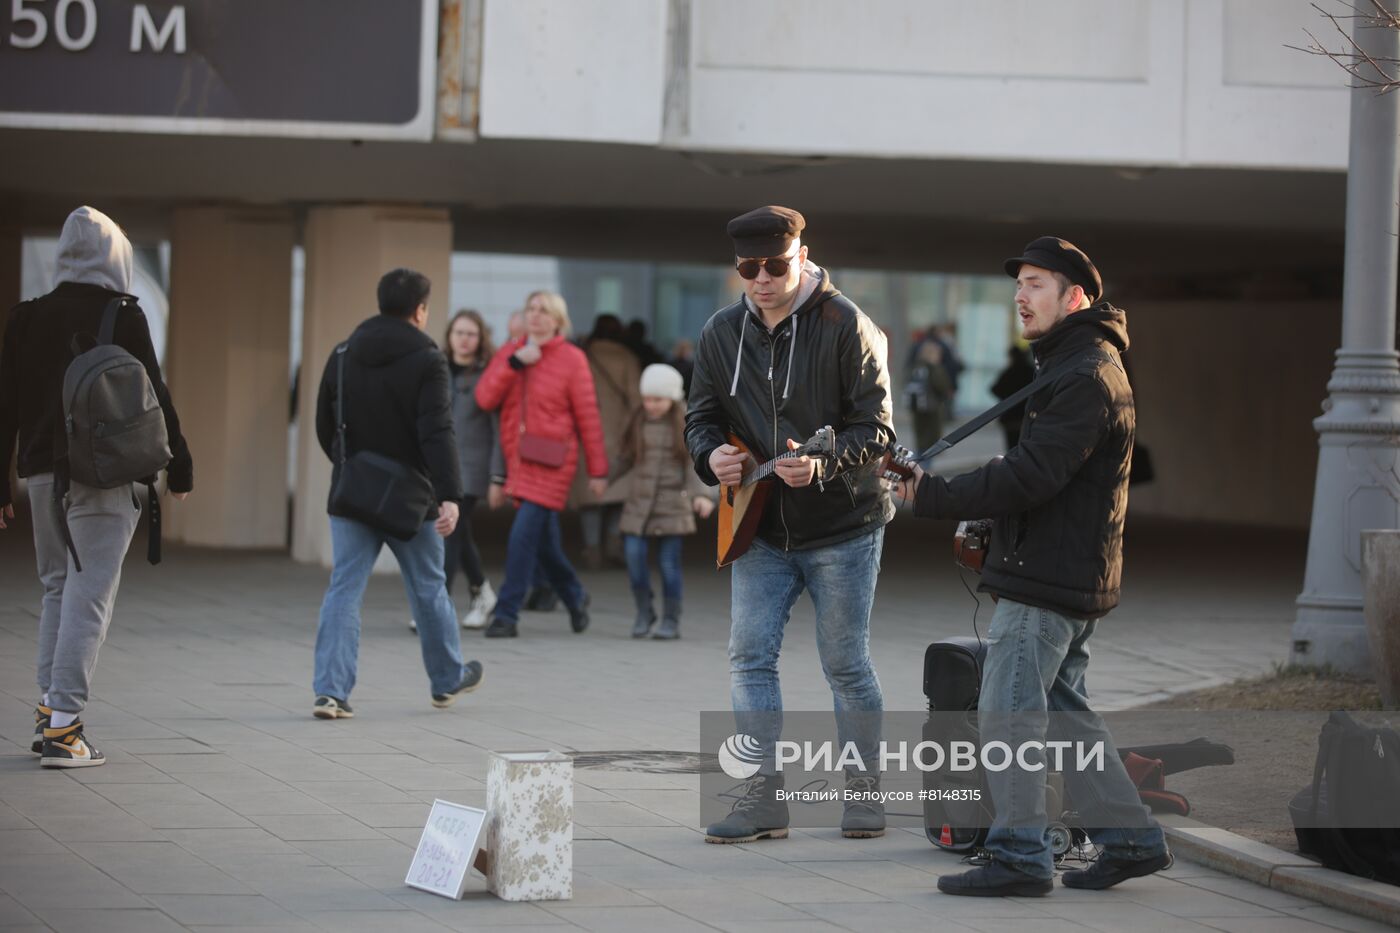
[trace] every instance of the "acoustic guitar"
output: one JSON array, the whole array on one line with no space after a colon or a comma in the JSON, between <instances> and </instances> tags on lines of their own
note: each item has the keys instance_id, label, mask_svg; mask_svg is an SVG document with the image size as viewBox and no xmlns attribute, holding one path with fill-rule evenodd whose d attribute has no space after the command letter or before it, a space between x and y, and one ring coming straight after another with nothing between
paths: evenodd
<instances>
[{"instance_id":1,"label":"acoustic guitar","mask_svg":"<svg viewBox=\"0 0 1400 933\"><path fill-rule=\"evenodd\" d=\"M743 462L744 472L739 484L722 486L718 514L717 567L723 568L742 556L751 546L760 519L773 487L772 483L762 481L768 479L781 461L814 455L832 458L835 454L835 430L829 425L820 429L806 442L793 450L785 451L767 462L757 465L749 447L736 435L729 435L728 442L750 456Z\"/></svg>"}]
</instances>

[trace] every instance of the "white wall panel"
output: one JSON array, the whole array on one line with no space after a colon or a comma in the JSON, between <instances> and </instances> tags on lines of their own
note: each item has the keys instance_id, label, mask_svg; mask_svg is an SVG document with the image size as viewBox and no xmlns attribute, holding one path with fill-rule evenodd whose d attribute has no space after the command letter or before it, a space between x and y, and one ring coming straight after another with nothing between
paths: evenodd
<instances>
[{"instance_id":1,"label":"white wall panel","mask_svg":"<svg viewBox=\"0 0 1400 933\"><path fill-rule=\"evenodd\" d=\"M483 17L481 136L655 144L660 141L662 104L665 84L666 0L488 0Z\"/></svg>"},{"instance_id":2,"label":"white wall panel","mask_svg":"<svg viewBox=\"0 0 1400 933\"><path fill-rule=\"evenodd\" d=\"M1187 31L1185 163L1195 165L1341 170L1347 165L1349 102L1344 71L1330 61L1282 47L1285 42L1306 46L1305 26L1321 37L1343 39L1306 0L1190 0Z\"/></svg>"},{"instance_id":3,"label":"white wall panel","mask_svg":"<svg viewBox=\"0 0 1400 933\"><path fill-rule=\"evenodd\" d=\"M856 6L825 0L744 5L736 0L702 0L694 4L694 48L688 132L668 142L676 147L803 154L841 154L1107 163L1173 163L1181 157L1181 73L1185 0L1116 3L1086 0L1050 4L1003 0L976 3L879 1Z\"/></svg>"},{"instance_id":4,"label":"white wall panel","mask_svg":"<svg viewBox=\"0 0 1400 933\"><path fill-rule=\"evenodd\" d=\"M812 0L753 3L749 0L702 0L694 4L696 64L703 68L932 74L1002 78L1073 78L1118 81L1146 81L1149 34L1148 0L981 0L972 4L966 0L867 0L859 4L843 0ZM1086 45L1098 35L1114 37L1112 42Z\"/></svg>"}]
</instances>

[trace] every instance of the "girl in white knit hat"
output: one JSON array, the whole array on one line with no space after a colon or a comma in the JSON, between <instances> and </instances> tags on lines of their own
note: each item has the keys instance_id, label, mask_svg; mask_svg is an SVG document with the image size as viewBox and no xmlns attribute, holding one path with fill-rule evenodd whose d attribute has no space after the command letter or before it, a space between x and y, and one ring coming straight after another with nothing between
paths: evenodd
<instances>
[{"instance_id":1,"label":"girl in white knit hat","mask_svg":"<svg viewBox=\"0 0 1400 933\"><path fill-rule=\"evenodd\" d=\"M708 489L695 474L684 440L684 400L682 376L674 367L664 364L647 365L640 378L641 404L632 414L622 440L622 457L631 467L630 486L620 525L637 614L631 636L635 638L678 639L682 604L681 539L696 531L695 515L706 519L715 509ZM654 541L662 580L663 607L659 626L653 600L649 556Z\"/></svg>"}]
</instances>

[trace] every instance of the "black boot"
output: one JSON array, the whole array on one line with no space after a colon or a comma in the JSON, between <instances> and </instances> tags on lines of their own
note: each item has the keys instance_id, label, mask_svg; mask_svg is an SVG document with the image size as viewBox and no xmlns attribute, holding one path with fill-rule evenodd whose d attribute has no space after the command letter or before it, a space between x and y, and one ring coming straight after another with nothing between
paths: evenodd
<instances>
[{"instance_id":1,"label":"black boot","mask_svg":"<svg viewBox=\"0 0 1400 933\"><path fill-rule=\"evenodd\" d=\"M663 605L663 615L661 623L652 635L652 639L663 640L673 640L680 638L678 629L681 612L681 600L666 598Z\"/></svg>"},{"instance_id":2,"label":"black boot","mask_svg":"<svg viewBox=\"0 0 1400 933\"><path fill-rule=\"evenodd\" d=\"M744 787L743 793L733 806L729 815L722 820L712 824L706 830L706 842L720 844L744 843L766 838L781 839L788 837L789 814L787 803L776 800L777 792L784 787L782 775L760 775L750 779Z\"/></svg>"},{"instance_id":3,"label":"black boot","mask_svg":"<svg viewBox=\"0 0 1400 933\"><path fill-rule=\"evenodd\" d=\"M657 620L653 605L651 590L633 589L633 594L636 607L636 615L631 636L638 639L646 637Z\"/></svg>"},{"instance_id":4,"label":"black boot","mask_svg":"<svg viewBox=\"0 0 1400 933\"><path fill-rule=\"evenodd\" d=\"M573 633L582 633L588 628L590 621L589 607L591 603L591 596L585 591L578 606L569 608L570 622Z\"/></svg>"},{"instance_id":5,"label":"black boot","mask_svg":"<svg viewBox=\"0 0 1400 933\"><path fill-rule=\"evenodd\" d=\"M531 587L528 591L523 604L523 608L534 611L552 611L557 608L559 600L556 592L549 585L537 585Z\"/></svg>"}]
</instances>

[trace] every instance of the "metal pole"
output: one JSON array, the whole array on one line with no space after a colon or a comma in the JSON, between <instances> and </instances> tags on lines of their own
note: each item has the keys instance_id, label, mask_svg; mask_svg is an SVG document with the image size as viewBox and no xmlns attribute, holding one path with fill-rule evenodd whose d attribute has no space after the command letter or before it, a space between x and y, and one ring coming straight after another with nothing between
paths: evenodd
<instances>
[{"instance_id":1,"label":"metal pole","mask_svg":"<svg viewBox=\"0 0 1400 933\"><path fill-rule=\"evenodd\" d=\"M1330 665L1339 670L1363 674L1371 671L1370 653L1362 610L1361 531L1400 528L1400 368L1395 350L1398 224L1400 209L1400 90L1383 94L1374 88L1354 85L1351 95L1342 339L1322 416L1314 421L1320 445L1306 573L1293 630L1292 661L1308 665ZM1353 36L1358 46L1377 60L1400 58L1400 30L1374 27L1367 19L1354 19ZM1400 0L1382 0L1393 13ZM1361 2L1356 9L1363 14L1370 7Z\"/></svg>"}]
</instances>

